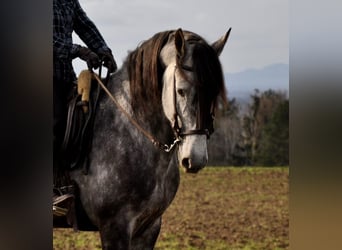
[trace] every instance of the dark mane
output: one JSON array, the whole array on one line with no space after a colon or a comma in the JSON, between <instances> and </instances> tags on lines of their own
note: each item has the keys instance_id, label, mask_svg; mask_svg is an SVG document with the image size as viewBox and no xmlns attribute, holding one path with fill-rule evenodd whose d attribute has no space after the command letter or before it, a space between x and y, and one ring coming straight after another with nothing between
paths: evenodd
<instances>
[{"instance_id":1,"label":"dark mane","mask_svg":"<svg viewBox=\"0 0 342 250\"><path fill-rule=\"evenodd\" d=\"M166 31L155 34L151 39L144 42L134 51L129 54L128 59L128 71L130 83L132 105L133 111L137 114L141 112L146 113L150 107L157 105L161 105L161 100L162 78L164 69L159 59L159 55L162 48L167 42L169 36L173 31ZM199 88L199 99L202 121L217 107L219 96L225 105L227 102L226 97L226 93L223 74L221 65L215 50L202 38L196 34L188 31L184 31L187 43L191 43L195 45L192 57L193 61L193 70L196 77L195 81ZM178 69L182 69L182 58L177 59Z\"/></svg>"},{"instance_id":2,"label":"dark mane","mask_svg":"<svg viewBox=\"0 0 342 250\"><path fill-rule=\"evenodd\" d=\"M195 77L194 84L196 84L198 89L198 102L200 114L197 116L199 120L198 120L197 124L201 124L202 127L209 127L213 124L208 124L211 120L211 116L215 114L215 109L218 107L219 99L225 107L227 104L227 94L224 82L222 67L216 52L205 40L196 34L189 32L187 40L187 43L194 45L192 56L193 65L192 69ZM182 70L182 60L177 61L178 68ZM183 71L184 78L186 76Z\"/></svg>"},{"instance_id":3,"label":"dark mane","mask_svg":"<svg viewBox=\"0 0 342 250\"><path fill-rule=\"evenodd\" d=\"M160 94L161 90L162 76L164 70L159 60L160 51L167 41L170 31L166 31L155 34L151 39L144 42L134 51L129 54L128 59L128 71L130 83L132 108L135 113L146 112L148 107L160 105L161 101Z\"/></svg>"}]
</instances>

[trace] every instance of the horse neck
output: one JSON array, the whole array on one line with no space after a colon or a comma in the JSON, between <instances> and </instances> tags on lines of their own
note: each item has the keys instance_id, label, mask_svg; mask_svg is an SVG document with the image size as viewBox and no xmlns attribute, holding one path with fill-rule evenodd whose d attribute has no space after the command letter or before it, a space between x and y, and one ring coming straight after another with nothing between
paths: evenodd
<instances>
[{"instance_id":1,"label":"horse neck","mask_svg":"<svg viewBox=\"0 0 342 250\"><path fill-rule=\"evenodd\" d=\"M173 133L170 124L165 116L161 105L146 105L150 108L145 112L140 112L139 114L135 114L132 109L131 103L130 86L127 70L124 66L124 68L115 73L108 84L108 88L120 105L128 114L132 118L145 130L149 133L156 139L163 143L168 143L172 142L173 137ZM116 107L113 102L106 100L107 108L115 109L119 113L124 113Z\"/></svg>"}]
</instances>

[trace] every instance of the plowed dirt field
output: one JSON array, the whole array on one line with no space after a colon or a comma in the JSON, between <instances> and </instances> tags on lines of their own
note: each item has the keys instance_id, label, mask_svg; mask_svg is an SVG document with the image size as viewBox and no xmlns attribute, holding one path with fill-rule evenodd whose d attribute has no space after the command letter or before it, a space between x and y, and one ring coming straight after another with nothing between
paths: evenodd
<instances>
[{"instance_id":1,"label":"plowed dirt field","mask_svg":"<svg viewBox=\"0 0 342 250\"><path fill-rule=\"evenodd\" d=\"M180 186L175 199L164 214L161 231L155 249L160 250L187 250L204 249L208 250L259 249L265 250L270 249L289 249L289 168L270 168L256 167L242 168L220 167L207 167L195 175L182 173ZM86 232L74 232L70 229L54 229L53 239L54 249L100 249L100 241L98 233Z\"/></svg>"}]
</instances>

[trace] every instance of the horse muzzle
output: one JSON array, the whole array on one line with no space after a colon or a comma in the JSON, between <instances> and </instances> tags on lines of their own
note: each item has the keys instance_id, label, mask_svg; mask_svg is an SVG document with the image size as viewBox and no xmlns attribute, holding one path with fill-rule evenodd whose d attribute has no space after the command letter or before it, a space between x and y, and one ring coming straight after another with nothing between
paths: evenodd
<instances>
[{"instance_id":1,"label":"horse muzzle","mask_svg":"<svg viewBox=\"0 0 342 250\"><path fill-rule=\"evenodd\" d=\"M204 168L208 161L207 144L207 139L206 135L192 135L184 138L179 146L178 155L179 164L183 167L186 173L196 173L203 168Z\"/></svg>"},{"instance_id":2,"label":"horse muzzle","mask_svg":"<svg viewBox=\"0 0 342 250\"><path fill-rule=\"evenodd\" d=\"M192 164L191 159L189 158L183 158L181 162L181 166L184 168L186 173L196 173L200 171L198 170L201 170L206 164L207 163L201 164Z\"/></svg>"}]
</instances>

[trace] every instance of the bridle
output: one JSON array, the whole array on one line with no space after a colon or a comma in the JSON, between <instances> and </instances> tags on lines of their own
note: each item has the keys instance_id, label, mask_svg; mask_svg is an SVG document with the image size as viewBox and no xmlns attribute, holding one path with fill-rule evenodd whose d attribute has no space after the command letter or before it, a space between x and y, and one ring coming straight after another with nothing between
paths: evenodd
<instances>
[{"instance_id":1,"label":"bridle","mask_svg":"<svg viewBox=\"0 0 342 250\"><path fill-rule=\"evenodd\" d=\"M176 94L177 96L176 87L176 77L175 73L176 73L177 66L175 66L174 75L173 86L174 96L173 100L174 110L174 122L172 128L175 136L175 140L170 145L164 144L160 142L152 135L138 124L133 118L118 102L105 85L101 80L99 76L93 72L94 77L102 88L114 103L117 107L128 119L139 131L143 134L158 148L166 152L170 152L178 143L182 141L184 137L191 135L206 135L208 140L214 129L202 128L203 123L200 119L199 100L198 101L198 105L197 120L196 129L190 130L182 131L182 127L179 126L178 121L179 115L177 111L177 101ZM211 118L213 123L214 117L213 110L211 107ZM191 71L191 68L184 66L181 67L186 70Z\"/></svg>"},{"instance_id":2,"label":"bridle","mask_svg":"<svg viewBox=\"0 0 342 250\"><path fill-rule=\"evenodd\" d=\"M179 125L178 121L180 117L177 111L177 100L176 79L176 74L177 66L175 65L174 73L173 88L173 102L174 112L173 116L174 120L172 128L176 137L180 140L182 140L185 136L194 135L206 135L209 140L210 136L213 132L214 131L211 131L207 128L203 128L203 122L200 117L200 112L201 112L199 103L200 101L198 97L197 103L198 105L197 110L196 129L192 130L188 130L182 131L182 129ZM192 71L192 68L188 66L182 64L182 68L187 71ZM211 109L211 114L212 120L213 122L214 116L212 111ZM197 93L199 94L199 89L197 89Z\"/></svg>"}]
</instances>

